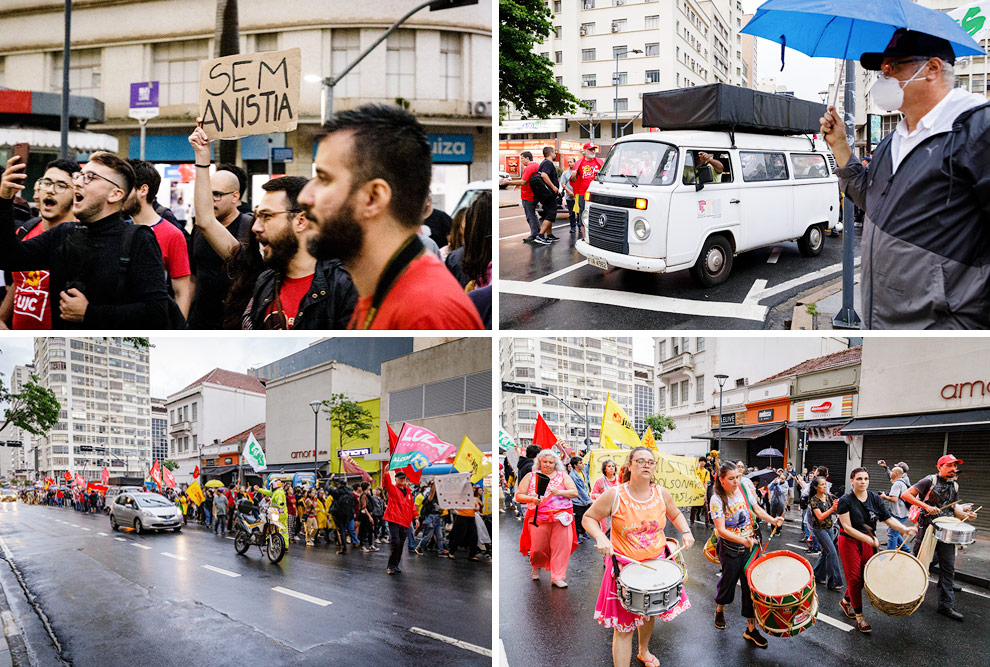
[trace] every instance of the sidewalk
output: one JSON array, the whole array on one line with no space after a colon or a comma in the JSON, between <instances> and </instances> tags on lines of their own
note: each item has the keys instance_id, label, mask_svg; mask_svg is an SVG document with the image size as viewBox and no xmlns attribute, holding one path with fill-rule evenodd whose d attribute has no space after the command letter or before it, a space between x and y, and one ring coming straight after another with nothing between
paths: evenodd
<instances>
[{"instance_id":1,"label":"sidewalk","mask_svg":"<svg viewBox=\"0 0 990 667\"><path fill-rule=\"evenodd\" d=\"M793 309L791 330L833 330L832 319L842 308L842 279L840 277L822 286L818 291L804 297ZM854 308L857 314L861 314L862 310L858 269L854 276Z\"/></svg>"},{"instance_id":2,"label":"sidewalk","mask_svg":"<svg viewBox=\"0 0 990 667\"><path fill-rule=\"evenodd\" d=\"M957 548L956 563L956 583L975 585L984 588L990 588L990 538L984 537L977 537L975 543ZM785 525L796 529L801 530L801 510L790 510L785 513ZM878 536L882 546L886 539L887 526L883 524L878 524ZM937 567L932 571L937 573Z\"/></svg>"}]
</instances>

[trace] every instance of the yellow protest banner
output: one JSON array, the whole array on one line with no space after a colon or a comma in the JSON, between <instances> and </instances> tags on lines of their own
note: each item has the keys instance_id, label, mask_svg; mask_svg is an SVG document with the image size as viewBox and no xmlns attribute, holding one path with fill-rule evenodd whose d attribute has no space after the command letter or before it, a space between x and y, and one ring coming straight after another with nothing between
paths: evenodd
<instances>
[{"instance_id":1,"label":"yellow protest banner","mask_svg":"<svg viewBox=\"0 0 990 667\"><path fill-rule=\"evenodd\" d=\"M696 457L670 455L661 453L655 453L657 464L654 475L653 481L667 489L671 494L677 506L686 507L704 504L705 487L696 472L697 461ZM602 448L590 450L585 457L589 481L593 485L602 474L601 469L602 463L606 458L614 461L618 469L626 463L629 452Z\"/></svg>"},{"instance_id":2,"label":"yellow protest banner","mask_svg":"<svg viewBox=\"0 0 990 667\"><path fill-rule=\"evenodd\" d=\"M624 410L607 395L601 426L601 432L603 436L607 435L611 439L628 447L633 448L641 444L640 439L633 428L633 423Z\"/></svg>"},{"instance_id":3,"label":"yellow protest banner","mask_svg":"<svg viewBox=\"0 0 990 667\"><path fill-rule=\"evenodd\" d=\"M454 468L460 472L471 472L471 482L476 483L492 472L492 466L490 462L480 450L465 436L460 447L453 463Z\"/></svg>"},{"instance_id":4,"label":"yellow protest banner","mask_svg":"<svg viewBox=\"0 0 990 667\"><path fill-rule=\"evenodd\" d=\"M588 450L584 458L586 465L586 473L589 479L590 484L594 485L595 481L603 474L601 470L603 461L607 459L615 463L617 471L625 462L628 457L629 450L623 451L617 451L616 449L601 448Z\"/></svg>"},{"instance_id":5,"label":"yellow protest banner","mask_svg":"<svg viewBox=\"0 0 990 667\"><path fill-rule=\"evenodd\" d=\"M198 482L199 481L194 481L186 488L186 494L188 498L198 506L202 504L205 500L205 496Z\"/></svg>"},{"instance_id":6,"label":"yellow protest banner","mask_svg":"<svg viewBox=\"0 0 990 667\"><path fill-rule=\"evenodd\" d=\"M641 444L651 449L655 454L659 455L659 450L657 446L655 438L653 434L650 426L648 426L641 440Z\"/></svg>"}]
</instances>

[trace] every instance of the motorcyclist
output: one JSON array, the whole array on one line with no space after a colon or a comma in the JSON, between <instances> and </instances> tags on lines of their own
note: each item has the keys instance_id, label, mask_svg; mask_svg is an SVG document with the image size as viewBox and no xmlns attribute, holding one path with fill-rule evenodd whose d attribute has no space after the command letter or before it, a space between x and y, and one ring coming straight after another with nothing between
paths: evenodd
<instances>
[{"instance_id":1,"label":"motorcyclist","mask_svg":"<svg viewBox=\"0 0 990 667\"><path fill-rule=\"evenodd\" d=\"M271 506L277 508L279 512L279 519L281 526L279 530L284 542L286 550L289 544L289 538L287 529L288 521L288 512L285 486L289 484L288 480L281 482L274 482L275 488L271 497Z\"/></svg>"}]
</instances>

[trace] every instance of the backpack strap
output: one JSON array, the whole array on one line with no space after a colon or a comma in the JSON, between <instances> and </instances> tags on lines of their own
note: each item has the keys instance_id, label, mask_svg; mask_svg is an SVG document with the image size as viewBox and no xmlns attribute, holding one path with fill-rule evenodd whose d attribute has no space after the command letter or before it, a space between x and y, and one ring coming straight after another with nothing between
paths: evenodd
<instances>
[{"instance_id":1,"label":"backpack strap","mask_svg":"<svg viewBox=\"0 0 990 667\"><path fill-rule=\"evenodd\" d=\"M131 259L131 253L134 237L137 231L137 227L135 223L131 222L125 225L121 239L118 272L118 277L115 294L116 303L119 304L123 302L123 298L127 275Z\"/></svg>"},{"instance_id":2,"label":"backpack strap","mask_svg":"<svg viewBox=\"0 0 990 667\"><path fill-rule=\"evenodd\" d=\"M18 240L21 240L29 234L42 220L39 216L28 220L17 226L15 230L15 235Z\"/></svg>"}]
</instances>

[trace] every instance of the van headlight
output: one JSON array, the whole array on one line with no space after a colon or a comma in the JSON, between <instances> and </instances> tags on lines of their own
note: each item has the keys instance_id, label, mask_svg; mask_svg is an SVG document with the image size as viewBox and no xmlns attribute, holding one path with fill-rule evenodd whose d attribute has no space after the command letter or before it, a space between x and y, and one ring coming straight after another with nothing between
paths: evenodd
<instances>
[{"instance_id":1,"label":"van headlight","mask_svg":"<svg viewBox=\"0 0 990 667\"><path fill-rule=\"evenodd\" d=\"M637 219L634 223L633 230L637 240L644 241L650 236L650 225L645 219Z\"/></svg>"},{"instance_id":2,"label":"van headlight","mask_svg":"<svg viewBox=\"0 0 990 667\"><path fill-rule=\"evenodd\" d=\"M590 207L586 204L581 213L581 224L587 228L588 222L590 218Z\"/></svg>"}]
</instances>

